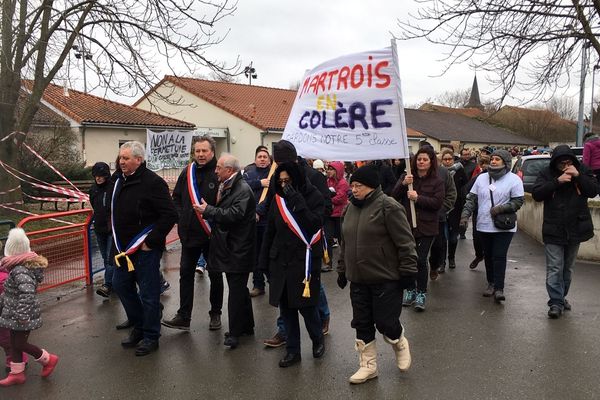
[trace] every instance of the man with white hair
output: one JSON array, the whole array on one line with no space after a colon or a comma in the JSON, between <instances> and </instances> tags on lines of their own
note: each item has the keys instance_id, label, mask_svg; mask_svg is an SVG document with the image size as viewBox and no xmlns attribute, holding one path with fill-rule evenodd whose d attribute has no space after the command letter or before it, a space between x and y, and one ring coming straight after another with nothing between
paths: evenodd
<instances>
[{"instance_id":1,"label":"man with white hair","mask_svg":"<svg viewBox=\"0 0 600 400\"><path fill-rule=\"evenodd\" d=\"M111 219L114 243L113 252L116 266L113 278L113 288L118 295L126 312L128 319L133 326L129 336L121 343L124 348L136 348L135 356L144 356L158 349L158 342L160 335L160 260L165 247L166 237L177 220L177 215L166 182L155 173L146 168L144 160L145 148L140 142L131 141L123 144L119 152L119 165L122 171L117 175L112 195L111 208Z\"/></svg>"},{"instance_id":2,"label":"man with white hair","mask_svg":"<svg viewBox=\"0 0 600 400\"><path fill-rule=\"evenodd\" d=\"M224 345L232 349L236 348L239 344L239 336L254 335L254 323L251 299L247 285L249 274L254 268L255 253L256 217L255 219L256 206L252 190L244 180L240 172L240 165L238 159L224 152L219 159L215 171L220 181L216 206L209 205L203 199L200 205L194 205L194 208L213 224L212 237L210 243L208 270L212 273L225 272L229 288L228 305L229 331L225 333Z\"/></svg>"}]
</instances>

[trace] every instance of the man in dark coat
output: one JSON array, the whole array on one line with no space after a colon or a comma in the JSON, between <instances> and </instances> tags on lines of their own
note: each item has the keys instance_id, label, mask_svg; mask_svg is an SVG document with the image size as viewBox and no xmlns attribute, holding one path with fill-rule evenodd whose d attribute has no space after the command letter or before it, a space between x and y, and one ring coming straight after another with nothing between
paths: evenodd
<instances>
[{"instance_id":1,"label":"man in dark coat","mask_svg":"<svg viewBox=\"0 0 600 400\"><path fill-rule=\"evenodd\" d=\"M199 215L194 210L189 190L190 186L189 180L190 172L194 173L195 186L198 201L203 200L213 206L216 202L219 182L215 170L217 164L215 156L215 142L212 137L205 135L195 140L192 146L193 150L193 162L183 170L179 176L173 192L173 200L179 215L178 232L182 246L180 264L180 306L175 316L169 320L163 320L162 324L170 328L185 330L189 330L193 306L195 269L200 255L204 255L205 259L209 259L210 234L210 222L201 221ZM210 300L211 304L209 330L217 330L221 328L221 313L223 298L223 282L222 273L209 273L210 283Z\"/></svg>"},{"instance_id":2,"label":"man in dark coat","mask_svg":"<svg viewBox=\"0 0 600 400\"><path fill-rule=\"evenodd\" d=\"M249 274L253 269L255 260L256 208L253 192L243 179L240 173L240 167L238 159L229 154L223 154L218 161L216 170L220 183L216 206L212 206L203 201L197 209L203 216L213 222L213 229L208 266L209 273L225 273L229 287L228 306L229 332L225 333L224 345L233 349L238 346L240 335L253 335L254 321L251 301L247 285Z\"/></svg>"},{"instance_id":3,"label":"man in dark coat","mask_svg":"<svg viewBox=\"0 0 600 400\"><path fill-rule=\"evenodd\" d=\"M570 310L571 307L566 298L570 288L572 269L576 258L580 243L593 238L593 224L588 205L588 198L594 198L598 193L598 186L593 174L588 168L579 162L571 149L566 145L559 145L554 150L549 166L541 170L532 189L532 196L537 201L544 201L544 216L542 232L546 256L546 287L549 297L548 305L549 307L548 316L553 319L559 318L564 310Z\"/></svg>"},{"instance_id":4,"label":"man in dark coat","mask_svg":"<svg viewBox=\"0 0 600 400\"><path fill-rule=\"evenodd\" d=\"M271 164L271 159L267 147L260 145L255 151L255 162L244 169L243 178L253 191L254 196L257 206L264 190L268 190L270 180L268 176ZM258 257L259 251L256 252L257 257L253 274L253 287L250 293L251 298L265 294L265 280L264 273L258 267ZM267 221L266 217L260 217L258 213L256 214L257 226L256 238L257 244L256 248L260 249Z\"/></svg>"},{"instance_id":5,"label":"man in dark coat","mask_svg":"<svg viewBox=\"0 0 600 400\"><path fill-rule=\"evenodd\" d=\"M112 217L115 260L117 264L113 278L113 288L119 296L133 329L128 338L121 342L124 347L136 347L136 356L143 356L158 349L158 342L160 335L160 260L165 247L166 237L177 220L177 213L173 204L166 182L155 173L146 168L144 161L145 149L141 143L133 141L121 145L119 163L121 171L115 183L112 205Z\"/></svg>"}]
</instances>

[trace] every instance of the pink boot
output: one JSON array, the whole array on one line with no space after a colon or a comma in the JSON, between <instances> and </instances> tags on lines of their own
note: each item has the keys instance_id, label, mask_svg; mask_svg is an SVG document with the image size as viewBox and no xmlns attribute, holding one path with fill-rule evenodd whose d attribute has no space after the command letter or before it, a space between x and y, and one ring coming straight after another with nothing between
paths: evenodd
<instances>
[{"instance_id":1,"label":"pink boot","mask_svg":"<svg viewBox=\"0 0 600 400\"><path fill-rule=\"evenodd\" d=\"M17 363L11 362L11 371L6 378L0 381L0 386L9 386L21 384L25 383L26 379L24 371L25 369L25 362Z\"/></svg>"},{"instance_id":2,"label":"pink boot","mask_svg":"<svg viewBox=\"0 0 600 400\"><path fill-rule=\"evenodd\" d=\"M35 361L41 364L43 367L41 374L41 377L47 377L52 374L55 367L59 360L59 357L53 354L48 353L45 349L42 349L42 355L37 359Z\"/></svg>"},{"instance_id":3,"label":"pink boot","mask_svg":"<svg viewBox=\"0 0 600 400\"><path fill-rule=\"evenodd\" d=\"M9 355L7 356L6 357L6 366L9 371L10 369L10 365L12 361L12 357ZM23 352L22 355L22 362L24 362L27 368L28 359L28 355L27 354Z\"/></svg>"}]
</instances>

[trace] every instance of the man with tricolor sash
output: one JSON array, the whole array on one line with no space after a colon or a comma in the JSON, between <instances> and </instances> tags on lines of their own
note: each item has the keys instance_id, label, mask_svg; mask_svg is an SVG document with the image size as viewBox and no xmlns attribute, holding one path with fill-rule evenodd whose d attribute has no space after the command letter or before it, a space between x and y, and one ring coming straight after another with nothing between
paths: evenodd
<instances>
[{"instance_id":1,"label":"man with tricolor sash","mask_svg":"<svg viewBox=\"0 0 600 400\"><path fill-rule=\"evenodd\" d=\"M216 141L208 135L204 135L195 139L192 145L192 161L180 174L173 192L173 200L179 216L178 225L178 232L182 247L180 263L180 306L175 316L171 319L162 321L163 325L171 328L189 331L193 307L195 270L197 262L202 254L207 261L209 257L209 249L212 232L211 222L203 217L197 209L203 201L212 206L216 204L219 182L215 171L217 163L215 156ZM221 312L223 300L223 278L221 273L209 271L210 285L210 300L211 304L209 330L217 330L221 328Z\"/></svg>"},{"instance_id":2,"label":"man with tricolor sash","mask_svg":"<svg viewBox=\"0 0 600 400\"><path fill-rule=\"evenodd\" d=\"M119 154L119 164L121 171L116 177L111 200L111 220L114 243L113 253L116 266L113 278L113 288L119 296L133 329L128 337L122 341L122 346L128 348L136 347L136 356L144 356L157 349L160 335L160 262L165 246L166 237L177 220L177 215L166 182L154 172L146 168L144 160L145 148L140 142L133 141L122 144Z\"/></svg>"},{"instance_id":3,"label":"man with tricolor sash","mask_svg":"<svg viewBox=\"0 0 600 400\"><path fill-rule=\"evenodd\" d=\"M209 273L225 273L228 285L228 319L229 331L225 333L224 345L232 349L238 347L240 336L249 336L254 334L254 323L251 298L247 286L249 274L254 268L256 245L256 205L252 190L244 180L240 171L239 159L225 152L218 160L216 170L220 182L216 205L212 206L203 201L197 209L202 215L214 223L213 227L208 264Z\"/></svg>"}]
</instances>

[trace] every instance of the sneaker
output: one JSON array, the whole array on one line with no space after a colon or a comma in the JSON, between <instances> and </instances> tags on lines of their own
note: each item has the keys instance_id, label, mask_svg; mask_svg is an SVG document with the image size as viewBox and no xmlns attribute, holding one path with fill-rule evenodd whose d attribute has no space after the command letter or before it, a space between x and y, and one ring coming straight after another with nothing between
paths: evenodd
<instances>
[{"instance_id":1,"label":"sneaker","mask_svg":"<svg viewBox=\"0 0 600 400\"><path fill-rule=\"evenodd\" d=\"M566 297L563 302L563 306L565 311L570 311L572 309L571 304L567 301Z\"/></svg>"},{"instance_id":2,"label":"sneaker","mask_svg":"<svg viewBox=\"0 0 600 400\"><path fill-rule=\"evenodd\" d=\"M230 334L229 332L226 332L224 336L224 346L228 347L231 349L235 349L239 344L239 338Z\"/></svg>"},{"instance_id":3,"label":"sneaker","mask_svg":"<svg viewBox=\"0 0 600 400\"><path fill-rule=\"evenodd\" d=\"M414 289L408 289L404 290L404 293L402 306L409 306L413 305L414 302L416 297L416 290Z\"/></svg>"},{"instance_id":4,"label":"sneaker","mask_svg":"<svg viewBox=\"0 0 600 400\"><path fill-rule=\"evenodd\" d=\"M96 290L96 294L106 298L109 298L112 291L111 287L106 285L102 285Z\"/></svg>"},{"instance_id":5,"label":"sneaker","mask_svg":"<svg viewBox=\"0 0 600 400\"><path fill-rule=\"evenodd\" d=\"M286 338L278 332L272 337L273 338L263 340L263 344L268 347L273 348L277 348L282 346L286 344Z\"/></svg>"},{"instance_id":6,"label":"sneaker","mask_svg":"<svg viewBox=\"0 0 600 400\"><path fill-rule=\"evenodd\" d=\"M505 295L503 294L503 290L496 290L494 294L494 300L499 303L502 301L505 301Z\"/></svg>"},{"instance_id":7,"label":"sneaker","mask_svg":"<svg viewBox=\"0 0 600 400\"><path fill-rule=\"evenodd\" d=\"M254 287L249 293L250 297L257 297L265 294L265 292L264 288L262 289Z\"/></svg>"},{"instance_id":8,"label":"sneaker","mask_svg":"<svg viewBox=\"0 0 600 400\"><path fill-rule=\"evenodd\" d=\"M557 319L561 316L562 312L561 308L557 305L551 305L548 312L548 317L551 319Z\"/></svg>"},{"instance_id":9,"label":"sneaker","mask_svg":"<svg viewBox=\"0 0 600 400\"><path fill-rule=\"evenodd\" d=\"M203 276L206 270L205 266L197 266L195 270L195 272L202 276Z\"/></svg>"},{"instance_id":10,"label":"sneaker","mask_svg":"<svg viewBox=\"0 0 600 400\"><path fill-rule=\"evenodd\" d=\"M459 239L464 240L466 239L466 235L462 234L459 236Z\"/></svg>"},{"instance_id":11,"label":"sneaker","mask_svg":"<svg viewBox=\"0 0 600 400\"><path fill-rule=\"evenodd\" d=\"M222 326L221 321L221 315L219 314L210 314L209 330L217 330L221 329Z\"/></svg>"},{"instance_id":12,"label":"sneaker","mask_svg":"<svg viewBox=\"0 0 600 400\"><path fill-rule=\"evenodd\" d=\"M438 274L442 274L445 273L445 266L440 266L437 270Z\"/></svg>"},{"instance_id":13,"label":"sneaker","mask_svg":"<svg viewBox=\"0 0 600 400\"><path fill-rule=\"evenodd\" d=\"M456 264L455 259L449 259L448 261L448 265L450 269L454 269L456 268Z\"/></svg>"},{"instance_id":14,"label":"sneaker","mask_svg":"<svg viewBox=\"0 0 600 400\"><path fill-rule=\"evenodd\" d=\"M339 244L337 239L333 239L333 243L331 247L334 248L340 247L339 246Z\"/></svg>"},{"instance_id":15,"label":"sneaker","mask_svg":"<svg viewBox=\"0 0 600 400\"><path fill-rule=\"evenodd\" d=\"M426 293L422 292L417 292L416 297L414 303L415 310L421 312L425 310L426 297Z\"/></svg>"},{"instance_id":16,"label":"sneaker","mask_svg":"<svg viewBox=\"0 0 600 400\"><path fill-rule=\"evenodd\" d=\"M160 291L160 295L162 295L167 292L170 288L171 287L168 281L167 282L166 280L161 283Z\"/></svg>"},{"instance_id":17,"label":"sneaker","mask_svg":"<svg viewBox=\"0 0 600 400\"><path fill-rule=\"evenodd\" d=\"M489 297L493 296L495 292L494 285L489 283L486 289L483 293L483 297Z\"/></svg>"},{"instance_id":18,"label":"sneaker","mask_svg":"<svg viewBox=\"0 0 600 400\"><path fill-rule=\"evenodd\" d=\"M185 319L181 316L177 313L173 318L169 320L165 320L161 321L161 324L169 328L182 330L187 331L191 330L190 329L190 321L189 319Z\"/></svg>"}]
</instances>

